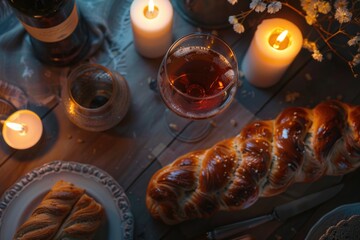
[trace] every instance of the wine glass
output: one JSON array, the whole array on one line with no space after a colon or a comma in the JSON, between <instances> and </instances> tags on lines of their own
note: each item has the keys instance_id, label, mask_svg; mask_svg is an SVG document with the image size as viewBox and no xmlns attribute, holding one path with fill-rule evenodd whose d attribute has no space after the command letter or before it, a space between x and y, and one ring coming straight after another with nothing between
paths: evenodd
<instances>
[{"instance_id":1,"label":"wine glass","mask_svg":"<svg viewBox=\"0 0 360 240\"><path fill-rule=\"evenodd\" d=\"M160 94L164 102L170 111L167 110L165 115L170 133L180 140L186 142L193 142L201 140L209 133L210 125L208 119L223 112L230 104L234 98L238 84L238 65L236 57L233 51L224 41L212 34L195 33L185 36L177 40L169 49L164 57L159 69L157 81Z\"/></svg>"}]
</instances>

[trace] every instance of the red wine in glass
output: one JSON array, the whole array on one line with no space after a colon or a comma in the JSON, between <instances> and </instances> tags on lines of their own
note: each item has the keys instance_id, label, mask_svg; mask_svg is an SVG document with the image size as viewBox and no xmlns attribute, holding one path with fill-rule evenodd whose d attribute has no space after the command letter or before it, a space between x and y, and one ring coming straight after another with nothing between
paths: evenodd
<instances>
[{"instance_id":1,"label":"red wine in glass","mask_svg":"<svg viewBox=\"0 0 360 240\"><path fill-rule=\"evenodd\" d=\"M218 113L226 103L233 95L228 92L236 90L233 88L236 84L235 77L235 72L230 64L224 56L214 50L199 46L192 46L179 49L167 58L167 71L168 83L164 83L165 87L160 87L166 97L165 101L170 108L180 115L188 118L199 119L208 118Z\"/></svg>"},{"instance_id":2,"label":"red wine in glass","mask_svg":"<svg viewBox=\"0 0 360 240\"><path fill-rule=\"evenodd\" d=\"M220 39L210 34L201 34L197 33L185 36L176 41L170 48L164 58L160 67L158 77L158 86L163 100L171 112L176 114L167 114L168 125L181 125L177 130L170 129L170 132L180 140L187 142L192 142L192 138L197 140L204 136L206 131L205 127L210 125L197 120L208 119L224 111L230 104L234 98L238 84L238 67L235 55L228 45Z\"/></svg>"}]
</instances>

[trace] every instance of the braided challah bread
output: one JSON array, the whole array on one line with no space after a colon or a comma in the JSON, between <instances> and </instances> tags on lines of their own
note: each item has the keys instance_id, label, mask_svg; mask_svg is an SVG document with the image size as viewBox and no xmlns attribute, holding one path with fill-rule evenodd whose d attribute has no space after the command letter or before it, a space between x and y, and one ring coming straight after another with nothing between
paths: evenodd
<instances>
[{"instance_id":1,"label":"braided challah bread","mask_svg":"<svg viewBox=\"0 0 360 240\"><path fill-rule=\"evenodd\" d=\"M84 194L84 189L79 188L68 182L62 181L58 181L45 196L41 202L36 208L31 215L27 221L20 226L15 234L14 239L18 240L43 239L53 239L57 231L66 217L71 211L73 206L80 198Z\"/></svg>"},{"instance_id":2,"label":"braided challah bread","mask_svg":"<svg viewBox=\"0 0 360 240\"><path fill-rule=\"evenodd\" d=\"M86 194L84 189L77 187L72 183L60 180L52 187L32 213L30 217L18 228L13 238L15 240L49 240L72 239L91 239L99 227L105 215L103 207L92 198Z\"/></svg>"},{"instance_id":3,"label":"braided challah bread","mask_svg":"<svg viewBox=\"0 0 360 240\"><path fill-rule=\"evenodd\" d=\"M207 217L220 210L239 210L250 206L260 197L268 197L284 192L288 186L296 182L312 182L325 175L340 175L345 174L357 168L360 163L360 106L353 106L337 101L329 101L318 104L314 109L295 107L286 109L279 114L275 120L256 121L245 126L237 136L220 142L208 149L191 152L179 157L172 163L157 171L150 180L147 190L146 204L152 216L168 224L175 224L189 219Z\"/></svg>"}]
</instances>

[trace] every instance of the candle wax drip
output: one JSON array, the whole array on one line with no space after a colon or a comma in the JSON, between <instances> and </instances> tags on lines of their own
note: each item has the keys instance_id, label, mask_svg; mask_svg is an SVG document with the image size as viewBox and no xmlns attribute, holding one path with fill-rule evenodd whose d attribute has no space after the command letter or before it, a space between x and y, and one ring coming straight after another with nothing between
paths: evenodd
<instances>
[{"instance_id":1,"label":"candle wax drip","mask_svg":"<svg viewBox=\"0 0 360 240\"><path fill-rule=\"evenodd\" d=\"M147 19L153 19L157 17L159 13L159 10L155 5L154 10L155 11L150 11L148 5L144 10L144 14Z\"/></svg>"},{"instance_id":2,"label":"candle wax drip","mask_svg":"<svg viewBox=\"0 0 360 240\"><path fill-rule=\"evenodd\" d=\"M291 45L291 41L290 40L289 35L285 35L287 36L281 41L278 40L278 39L280 35L284 30L282 29L277 29L273 31L269 38L269 44L275 49L279 50L283 50L287 48Z\"/></svg>"}]
</instances>

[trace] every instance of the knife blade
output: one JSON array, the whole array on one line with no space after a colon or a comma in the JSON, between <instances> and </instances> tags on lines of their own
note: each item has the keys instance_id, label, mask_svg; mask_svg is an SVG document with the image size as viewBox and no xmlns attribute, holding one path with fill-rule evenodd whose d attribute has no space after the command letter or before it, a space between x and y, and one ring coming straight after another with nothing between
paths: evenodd
<instances>
[{"instance_id":1,"label":"knife blade","mask_svg":"<svg viewBox=\"0 0 360 240\"><path fill-rule=\"evenodd\" d=\"M219 240L227 238L233 236L246 230L260 225L273 220L284 222L291 217L295 216L312 208L317 206L333 197L338 193L339 193L343 186L343 184L339 184L334 186L318 192L310 194L300 198L281 205L275 207L271 213L250 219L226 225L218 227L207 233L206 235L208 240Z\"/></svg>"}]
</instances>

